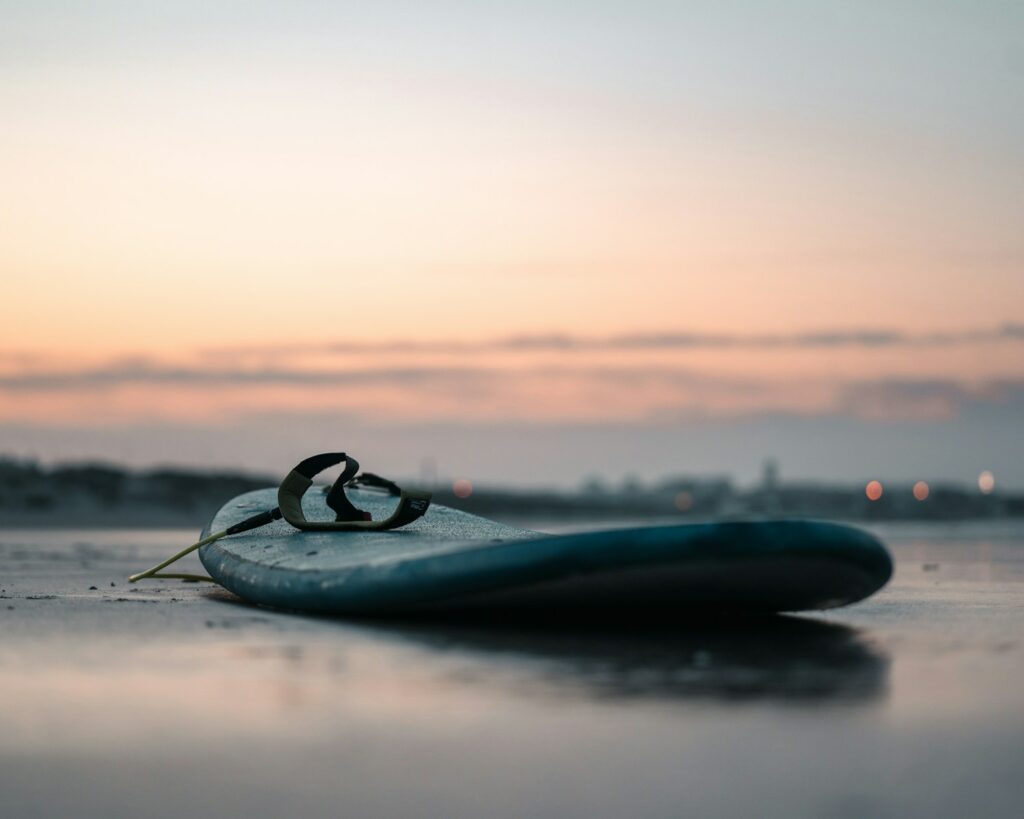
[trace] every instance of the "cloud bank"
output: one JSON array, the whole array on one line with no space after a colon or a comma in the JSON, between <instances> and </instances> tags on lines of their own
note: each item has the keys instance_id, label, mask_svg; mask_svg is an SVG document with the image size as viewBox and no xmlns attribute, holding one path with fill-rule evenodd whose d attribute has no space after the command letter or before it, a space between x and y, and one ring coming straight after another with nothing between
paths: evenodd
<instances>
[{"instance_id":1,"label":"cloud bank","mask_svg":"<svg viewBox=\"0 0 1024 819\"><path fill-rule=\"evenodd\" d=\"M376 342L346 341L327 342L319 345L252 346L227 347L205 350L206 354L215 357L238 355L365 354L370 353L415 354L476 354L498 352L590 352L721 349L762 350L788 349L873 348L928 346L955 346L999 341L1024 342L1024 322L1006 322L992 327L919 333L882 329L838 329L790 334L760 334L748 335L721 333L662 332L618 334L605 336L582 336L567 334L524 334L477 341L419 341L410 339Z\"/></svg>"},{"instance_id":2,"label":"cloud bank","mask_svg":"<svg viewBox=\"0 0 1024 819\"><path fill-rule=\"evenodd\" d=\"M192 417L232 417L262 407L301 412L305 408L353 414L360 417L409 422L420 418L438 420L614 421L619 420L661 422L674 419L754 416L781 412L809 416L842 415L880 421L897 419L942 420L957 416L967 404L1024 408L1024 379L992 379L974 382L949 378L908 379L904 378L845 379L838 377L767 378L719 375L665 366L620 366L446 367L430 366L327 368L277 366L260 368L183 366L131 361L93 367L0 375L0 418L9 421L65 420L85 413L103 418Z\"/></svg>"},{"instance_id":3,"label":"cloud bank","mask_svg":"<svg viewBox=\"0 0 1024 819\"><path fill-rule=\"evenodd\" d=\"M873 421L899 420L942 421L957 417L968 406L990 406L1013 412L1021 409L1024 375L1012 346L1024 340L1024 323L1005 323L997 327L922 334L873 330L742 336L725 334L643 333L586 338L569 335L537 335L500 338L475 344L448 341L351 343L277 348L233 348L165 361L130 356L100 363L69 365L52 354L40 359L14 355L0 360L0 423L56 424L81 419L113 424L149 419L214 421L240 417L257 409L295 413L315 411L388 422L664 423L682 420L757 417L780 413L804 417L844 416ZM685 349L748 350L750 357L730 358L725 371L715 357L673 357L669 351ZM820 350L817 358L803 356L800 368L784 357L762 367L756 350ZM894 357L871 350L940 348L996 342L1003 346ZM858 348L854 369L837 367L832 350ZM985 375L973 374L981 361L986 363Z\"/></svg>"}]
</instances>

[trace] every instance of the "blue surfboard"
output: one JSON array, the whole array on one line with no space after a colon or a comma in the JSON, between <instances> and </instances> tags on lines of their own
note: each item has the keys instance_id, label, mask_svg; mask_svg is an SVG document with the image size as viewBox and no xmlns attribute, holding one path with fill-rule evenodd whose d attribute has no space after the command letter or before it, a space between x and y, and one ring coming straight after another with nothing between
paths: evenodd
<instances>
[{"instance_id":1,"label":"blue surfboard","mask_svg":"<svg viewBox=\"0 0 1024 819\"><path fill-rule=\"evenodd\" d=\"M436 504L424 516L405 528L390 531L302 532L280 520L262 528L220 540L200 548L199 557L213 579L246 601L277 608L330 614L377 615L432 611L523 609L619 610L625 613L646 609L724 610L742 612L786 612L832 608L859 601L881 588L891 577L893 562L883 544L868 532L846 525L804 520L742 521L642 527L553 536L503 524ZM242 494L220 509L204 532L219 531L277 503L276 488ZM351 500L378 519L387 517L396 500L369 490L349 489ZM334 519L321 491L310 491L302 501L309 519Z\"/></svg>"}]
</instances>

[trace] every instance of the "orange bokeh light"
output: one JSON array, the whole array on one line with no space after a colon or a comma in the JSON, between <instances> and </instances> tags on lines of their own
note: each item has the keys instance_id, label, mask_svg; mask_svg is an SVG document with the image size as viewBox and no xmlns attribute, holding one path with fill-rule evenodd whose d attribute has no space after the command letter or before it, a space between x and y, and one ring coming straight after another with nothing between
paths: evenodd
<instances>
[{"instance_id":1,"label":"orange bokeh light","mask_svg":"<svg viewBox=\"0 0 1024 819\"><path fill-rule=\"evenodd\" d=\"M984 494L989 494L994 490L995 484L995 479L993 473L990 471L986 470L981 472L978 478L978 486L980 491Z\"/></svg>"},{"instance_id":2,"label":"orange bokeh light","mask_svg":"<svg viewBox=\"0 0 1024 819\"><path fill-rule=\"evenodd\" d=\"M472 494L473 490L472 483L467 479L461 478L454 481L452 485L452 490L456 497L461 498L467 498Z\"/></svg>"},{"instance_id":3,"label":"orange bokeh light","mask_svg":"<svg viewBox=\"0 0 1024 819\"><path fill-rule=\"evenodd\" d=\"M693 504L693 498L691 493L687 491L681 491L674 497L674 505L677 510L681 512L689 511Z\"/></svg>"},{"instance_id":4,"label":"orange bokeh light","mask_svg":"<svg viewBox=\"0 0 1024 819\"><path fill-rule=\"evenodd\" d=\"M930 493L930 486L924 481L919 481L914 484L912 491L914 498L919 501L923 501L927 499Z\"/></svg>"},{"instance_id":5,"label":"orange bokeh light","mask_svg":"<svg viewBox=\"0 0 1024 819\"><path fill-rule=\"evenodd\" d=\"M872 480L865 486L865 494L870 501L877 501L883 496L883 488L881 483L876 480Z\"/></svg>"}]
</instances>

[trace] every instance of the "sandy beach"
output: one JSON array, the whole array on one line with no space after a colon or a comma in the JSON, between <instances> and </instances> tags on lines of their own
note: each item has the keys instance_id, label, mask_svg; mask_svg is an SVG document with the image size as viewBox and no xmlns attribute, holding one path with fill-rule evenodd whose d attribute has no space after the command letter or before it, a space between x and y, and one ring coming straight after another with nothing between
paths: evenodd
<instances>
[{"instance_id":1,"label":"sandy beach","mask_svg":"<svg viewBox=\"0 0 1024 819\"><path fill-rule=\"evenodd\" d=\"M216 587L170 581L129 587L124 578L190 538L187 530L11 530L0 532L0 697L0 809L4 816L179 816L185 814L279 816L793 816L1008 816L1017 813L1024 791L1017 769L1024 744L1024 608L1024 533L1018 525L895 526L882 530L899 563L891 585L866 603L812 617L775 618L757 623L601 624L432 622L350 622L253 609Z\"/></svg>"}]
</instances>

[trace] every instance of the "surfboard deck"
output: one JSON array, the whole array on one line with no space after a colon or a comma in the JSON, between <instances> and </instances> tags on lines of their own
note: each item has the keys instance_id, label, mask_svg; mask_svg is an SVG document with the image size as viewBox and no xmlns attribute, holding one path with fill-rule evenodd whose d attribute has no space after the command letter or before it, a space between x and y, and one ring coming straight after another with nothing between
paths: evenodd
<instances>
[{"instance_id":1,"label":"surfboard deck","mask_svg":"<svg viewBox=\"0 0 1024 819\"><path fill-rule=\"evenodd\" d=\"M834 608L861 600L884 586L892 574L892 560L880 541L867 532L847 525L806 520L742 521L655 526L553 536L499 523L434 503L423 518L394 531L303 532L280 520L260 529L219 540L198 550L201 562L214 580L248 602L284 609L330 614L383 615L411 612L498 609L618 609L626 613L642 609L707 609L743 612L786 612ZM219 531L277 503L276 488L242 494L223 506L203 532ZM371 491L347 489L352 502L378 519L388 516L396 499ZM322 492L314 487L302 501L309 519L334 519Z\"/></svg>"}]
</instances>

